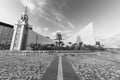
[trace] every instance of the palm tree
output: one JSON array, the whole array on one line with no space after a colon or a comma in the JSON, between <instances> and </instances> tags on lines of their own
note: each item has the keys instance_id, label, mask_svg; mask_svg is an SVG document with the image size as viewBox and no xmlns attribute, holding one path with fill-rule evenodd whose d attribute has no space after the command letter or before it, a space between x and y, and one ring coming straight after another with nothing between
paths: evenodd
<instances>
[{"instance_id":1,"label":"palm tree","mask_svg":"<svg viewBox=\"0 0 120 80\"><path fill-rule=\"evenodd\" d=\"M71 43L73 42L68 42L69 45L73 44Z\"/></svg>"},{"instance_id":2,"label":"palm tree","mask_svg":"<svg viewBox=\"0 0 120 80\"><path fill-rule=\"evenodd\" d=\"M99 47L101 47L101 45L99 41L96 41L96 45Z\"/></svg>"},{"instance_id":3,"label":"palm tree","mask_svg":"<svg viewBox=\"0 0 120 80\"><path fill-rule=\"evenodd\" d=\"M72 46L72 42L68 42L69 46L69 50L70 50Z\"/></svg>"},{"instance_id":4,"label":"palm tree","mask_svg":"<svg viewBox=\"0 0 120 80\"><path fill-rule=\"evenodd\" d=\"M59 33L57 33L56 38L57 41L58 39L58 45L60 48L62 41L62 35Z\"/></svg>"},{"instance_id":5,"label":"palm tree","mask_svg":"<svg viewBox=\"0 0 120 80\"><path fill-rule=\"evenodd\" d=\"M83 44L83 42L79 42L79 49L81 49Z\"/></svg>"}]
</instances>

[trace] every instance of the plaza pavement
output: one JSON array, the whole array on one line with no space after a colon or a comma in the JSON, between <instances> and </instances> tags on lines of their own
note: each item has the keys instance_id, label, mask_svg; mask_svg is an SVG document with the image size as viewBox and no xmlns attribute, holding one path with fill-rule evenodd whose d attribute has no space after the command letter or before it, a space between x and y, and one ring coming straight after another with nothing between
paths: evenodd
<instances>
[{"instance_id":1,"label":"plaza pavement","mask_svg":"<svg viewBox=\"0 0 120 80\"><path fill-rule=\"evenodd\" d=\"M46 71L41 80L57 80L57 76L58 68L58 62L59 58L60 57L56 56Z\"/></svg>"},{"instance_id":2,"label":"plaza pavement","mask_svg":"<svg viewBox=\"0 0 120 80\"><path fill-rule=\"evenodd\" d=\"M66 60L65 56L62 57L63 71L63 76L64 80L80 80L78 76L74 70L73 69L71 64Z\"/></svg>"},{"instance_id":3,"label":"plaza pavement","mask_svg":"<svg viewBox=\"0 0 120 80\"><path fill-rule=\"evenodd\" d=\"M41 80L80 80L78 76L73 69L71 64L66 60L65 56L56 56L55 58L50 65L43 76Z\"/></svg>"}]
</instances>

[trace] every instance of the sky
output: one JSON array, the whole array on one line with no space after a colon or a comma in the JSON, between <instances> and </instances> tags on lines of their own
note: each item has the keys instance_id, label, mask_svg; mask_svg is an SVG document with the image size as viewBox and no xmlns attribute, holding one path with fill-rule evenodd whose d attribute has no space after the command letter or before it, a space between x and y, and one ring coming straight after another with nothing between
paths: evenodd
<instances>
[{"instance_id":1,"label":"sky","mask_svg":"<svg viewBox=\"0 0 120 80\"><path fill-rule=\"evenodd\" d=\"M29 24L32 25L34 31L35 31L45 36L49 36L54 39L57 32L61 32L63 36L64 40L65 39L79 31L81 29L82 29L90 23L92 22L93 23L94 31L96 39L102 39L110 37L116 34L120 34L120 0L0 0L0 21L8 23L13 25L19 20L22 13L23 12L26 5L28 6Z\"/></svg>"}]
</instances>

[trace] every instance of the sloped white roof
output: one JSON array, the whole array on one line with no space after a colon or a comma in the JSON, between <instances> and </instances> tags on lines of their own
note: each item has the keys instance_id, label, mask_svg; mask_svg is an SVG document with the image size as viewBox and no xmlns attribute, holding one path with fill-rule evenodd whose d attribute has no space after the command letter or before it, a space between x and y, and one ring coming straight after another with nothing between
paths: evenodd
<instances>
[{"instance_id":1,"label":"sloped white roof","mask_svg":"<svg viewBox=\"0 0 120 80\"><path fill-rule=\"evenodd\" d=\"M78 35L79 36L81 40L84 44L93 45L95 44L95 40L93 28L93 23L91 21L91 23L86 26L86 27L79 31L75 34L70 37L63 42L66 44L68 44L68 42L76 43L77 39Z\"/></svg>"}]
</instances>

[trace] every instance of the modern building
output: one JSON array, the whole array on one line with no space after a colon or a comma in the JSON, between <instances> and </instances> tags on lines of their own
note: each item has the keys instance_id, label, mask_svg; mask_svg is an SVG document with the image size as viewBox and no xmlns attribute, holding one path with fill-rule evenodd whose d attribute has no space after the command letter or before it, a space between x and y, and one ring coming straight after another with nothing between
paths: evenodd
<instances>
[{"instance_id":1,"label":"modern building","mask_svg":"<svg viewBox=\"0 0 120 80\"><path fill-rule=\"evenodd\" d=\"M9 44L10 46L12 38L14 29L13 30L13 25L8 24L3 22L0 22L0 44Z\"/></svg>"},{"instance_id":2,"label":"modern building","mask_svg":"<svg viewBox=\"0 0 120 80\"><path fill-rule=\"evenodd\" d=\"M75 43L83 42L83 44L91 45L95 45L95 38L93 28L93 23L92 22L89 24L81 30L80 30L75 34L64 41L64 42L66 45L70 42L74 44Z\"/></svg>"}]
</instances>

